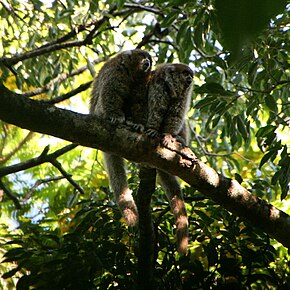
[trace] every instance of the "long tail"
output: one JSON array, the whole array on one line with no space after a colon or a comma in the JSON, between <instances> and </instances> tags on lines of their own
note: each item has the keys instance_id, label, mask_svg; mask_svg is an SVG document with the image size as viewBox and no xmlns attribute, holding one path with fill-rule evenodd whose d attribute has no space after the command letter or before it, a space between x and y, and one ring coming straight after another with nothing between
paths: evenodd
<instances>
[{"instance_id":1,"label":"long tail","mask_svg":"<svg viewBox=\"0 0 290 290\"><path fill-rule=\"evenodd\" d=\"M137 207L133 198L132 193L128 186L127 178L125 168L124 159L116 155L104 153L105 162L107 171L109 176L110 185L114 193L115 197L117 203L128 226L133 226L137 225L138 221L138 214Z\"/></svg>"},{"instance_id":2,"label":"long tail","mask_svg":"<svg viewBox=\"0 0 290 290\"><path fill-rule=\"evenodd\" d=\"M159 179L162 186L166 192L170 203L171 209L175 217L176 223L176 238L177 242L178 252L182 254L187 252L188 246L188 218L182 192L180 185L176 176L173 176L163 171L158 170Z\"/></svg>"}]
</instances>

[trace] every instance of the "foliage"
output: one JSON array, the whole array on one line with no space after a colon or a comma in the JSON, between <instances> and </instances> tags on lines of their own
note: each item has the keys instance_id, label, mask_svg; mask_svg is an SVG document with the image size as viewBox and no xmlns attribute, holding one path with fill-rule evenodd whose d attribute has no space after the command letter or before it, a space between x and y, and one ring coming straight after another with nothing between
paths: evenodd
<instances>
[{"instance_id":1,"label":"foliage","mask_svg":"<svg viewBox=\"0 0 290 290\"><path fill-rule=\"evenodd\" d=\"M127 231L119 221L120 215L116 208L108 202L104 204L88 201L82 203L81 209L76 211L74 218L70 222L70 230L65 234L60 236L57 231L53 232L42 224L38 225L31 224L29 220L21 227L25 229L23 235L17 236L8 244L14 247L4 255L4 262L17 262L18 266L3 275L3 278L8 278L24 268L28 271L18 280L17 289L135 289L136 273L136 259L134 253L139 251L136 241L136 233ZM243 221L233 216L210 201L202 200L194 202L189 210L191 219L192 244L188 255L181 257L176 256L175 244L172 238L173 225L167 208L160 210L165 203L155 196L155 227L158 231L158 254L155 273L155 289L222 289L228 287L235 289L251 288L255 286L262 290L265 284L280 289L288 289L290 285L289 273L284 269L290 262L282 249L280 255L271 244L269 238L261 232L257 232Z\"/></svg>"},{"instance_id":2,"label":"foliage","mask_svg":"<svg viewBox=\"0 0 290 290\"><path fill-rule=\"evenodd\" d=\"M47 5L39 1L1 1L0 15L2 42L0 48L1 80L9 89L24 93L27 97L43 100L74 111L87 113L89 86L93 76L106 59L120 51L138 46L150 51L156 63L179 62L189 63L195 73L194 99L188 117L192 135L191 146L201 159L227 176L234 177L257 196L278 204L278 199L285 199L279 206L288 211L287 195L290 179L289 137L290 131L289 73L290 69L289 48L289 8L284 1L274 3L267 1L263 9L259 9L261 1L235 1L236 7L227 5L229 1L179 1L54 1ZM1 252L5 253L0 269L4 273L0 288L12 289L16 283L19 289L106 289L132 289L136 281L136 256L138 252L137 233L125 227L113 202L100 153L80 146L58 157L57 162L49 162L1 177L1 228ZM163 193L158 189L152 204L155 228L158 239L154 277L157 289L263 289L271 287L286 289L290 288L289 260L285 249L264 234L210 201L205 200L187 187L185 191L190 219L191 242L189 255L178 257L175 251L173 222ZM3 167L21 163L41 155L49 143L49 154L67 145L64 141L34 133L0 122L0 163ZM128 169L130 185L135 193L138 186L138 168L131 164ZM241 6L249 2L254 6L249 10ZM21 209L15 209L15 199L20 203Z\"/></svg>"}]
</instances>

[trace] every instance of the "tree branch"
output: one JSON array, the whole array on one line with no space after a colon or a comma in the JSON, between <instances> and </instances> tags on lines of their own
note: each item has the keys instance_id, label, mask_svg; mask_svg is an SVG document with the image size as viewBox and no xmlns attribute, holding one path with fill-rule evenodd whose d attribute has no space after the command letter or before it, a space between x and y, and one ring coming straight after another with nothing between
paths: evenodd
<instances>
[{"instance_id":1,"label":"tree branch","mask_svg":"<svg viewBox=\"0 0 290 290\"><path fill-rule=\"evenodd\" d=\"M290 247L290 218L287 214L253 195L236 181L224 177L202 162L197 160L193 162L192 158L187 158L185 155L160 146L158 140L153 140L144 135L132 132L124 125L116 127L105 120L98 119L96 116L80 114L59 108L23 97L10 91L0 83L0 119L4 121L29 130L51 135L85 146L120 155L129 160L162 169L173 175L178 176L205 195L236 215L244 218L280 242L286 247Z\"/></svg>"},{"instance_id":2,"label":"tree branch","mask_svg":"<svg viewBox=\"0 0 290 290\"><path fill-rule=\"evenodd\" d=\"M151 211L151 197L155 190L156 178L156 169L154 168L141 167L139 173L140 181L138 190L137 195L137 204L139 216L139 243L138 266L138 289L152 289L152 283L154 264L153 255L154 257L155 241L155 237L153 227Z\"/></svg>"},{"instance_id":3,"label":"tree branch","mask_svg":"<svg viewBox=\"0 0 290 290\"><path fill-rule=\"evenodd\" d=\"M0 177L0 187L9 199L12 200L14 204L16 209L20 209L22 208L20 203L16 195L9 190L3 183Z\"/></svg>"},{"instance_id":4,"label":"tree branch","mask_svg":"<svg viewBox=\"0 0 290 290\"><path fill-rule=\"evenodd\" d=\"M88 89L90 86L92 82L93 81L90 81L81 85L77 88L72 90L69 92L59 96L52 99L46 100L41 100L44 102L48 104L55 104L61 102L70 98L75 95Z\"/></svg>"},{"instance_id":5,"label":"tree branch","mask_svg":"<svg viewBox=\"0 0 290 290\"><path fill-rule=\"evenodd\" d=\"M13 149L13 150L6 155L2 157L0 155L0 164L3 164L19 151L33 136L33 134L35 133L30 131L20 143L14 148Z\"/></svg>"},{"instance_id":6,"label":"tree branch","mask_svg":"<svg viewBox=\"0 0 290 290\"><path fill-rule=\"evenodd\" d=\"M29 169L30 168L40 165L47 162L51 162L53 160L78 146L77 144L70 144L50 154L47 154L50 146L46 146L42 153L37 157L20 163L5 167L0 168L0 178L6 175Z\"/></svg>"},{"instance_id":7,"label":"tree branch","mask_svg":"<svg viewBox=\"0 0 290 290\"><path fill-rule=\"evenodd\" d=\"M52 79L49 83L44 86L43 87L34 89L30 91L22 92L23 96L30 97L44 93L50 90L50 88L54 86L56 84L58 84L67 79L74 76L79 75L88 69L88 65L87 65L80 68L74 70L69 73L63 73L57 76L56 78ZM108 58L112 56L114 54L112 54L105 57L99 58L91 62L91 65L95 65L100 63L104 61ZM88 84L89 83L86 83L82 85L84 86Z\"/></svg>"}]
</instances>

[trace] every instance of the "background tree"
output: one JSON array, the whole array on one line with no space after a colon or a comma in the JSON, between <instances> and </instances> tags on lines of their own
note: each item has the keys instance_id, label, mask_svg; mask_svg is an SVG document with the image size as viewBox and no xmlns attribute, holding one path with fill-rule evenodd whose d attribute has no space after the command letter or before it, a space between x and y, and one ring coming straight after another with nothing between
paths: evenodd
<instances>
[{"instance_id":1,"label":"background tree","mask_svg":"<svg viewBox=\"0 0 290 290\"><path fill-rule=\"evenodd\" d=\"M234 177L255 195L269 201L289 213L287 194L290 179L289 130L290 105L289 96L289 5L284 1L224 1L182 1L127 1L56 1L44 4L40 1L1 1L1 82L8 88L27 97L82 113L88 113L89 86L93 77L105 60L122 50L139 47L150 51L156 63L179 62L189 63L195 73L195 92L188 117L192 135L191 146L200 159L226 176ZM1 122L0 156L1 170L10 169L9 173L2 174L0 182L1 204L1 251L6 254L0 267L6 279L1 281L3 288L35 289L134 289L136 284L137 262L136 257L140 251L137 232L126 227L113 201L100 153L86 147L71 145L63 140L32 132ZM171 289L258 288L273 287L287 290L290 285L287 250L264 233L184 184L188 211L190 218L190 246L188 255L179 257L176 253L173 231L174 222L163 192L159 189L153 194L152 203L154 230L157 242L155 246L153 279L156 289ZM137 165L130 164L128 172L132 189L137 192L139 182Z\"/></svg>"}]
</instances>

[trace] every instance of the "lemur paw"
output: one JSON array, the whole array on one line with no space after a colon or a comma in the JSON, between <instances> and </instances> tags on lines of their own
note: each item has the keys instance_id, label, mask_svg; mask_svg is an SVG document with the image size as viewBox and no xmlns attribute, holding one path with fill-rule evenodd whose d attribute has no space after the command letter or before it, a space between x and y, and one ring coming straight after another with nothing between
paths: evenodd
<instances>
[{"instance_id":1,"label":"lemur paw","mask_svg":"<svg viewBox=\"0 0 290 290\"><path fill-rule=\"evenodd\" d=\"M165 133L164 135L163 133L163 137L161 143L162 146L167 147L171 145L169 144L176 142L181 142L179 143L185 144L185 142L183 138L177 135L172 135L168 133Z\"/></svg>"},{"instance_id":2,"label":"lemur paw","mask_svg":"<svg viewBox=\"0 0 290 290\"><path fill-rule=\"evenodd\" d=\"M125 117L123 116L110 116L109 119L111 123L115 125L119 124L123 124L125 121Z\"/></svg>"},{"instance_id":3,"label":"lemur paw","mask_svg":"<svg viewBox=\"0 0 290 290\"><path fill-rule=\"evenodd\" d=\"M126 125L127 125L133 129L135 131L139 133L143 133L144 131L144 126L141 124L134 123L131 121L126 120Z\"/></svg>"},{"instance_id":4,"label":"lemur paw","mask_svg":"<svg viewBox=\"0 0 290 290\"><path fill-rule=\"evenodd\" d=\"M146 133L150 138L155 138L160 137L159 132L157 130L153 129L148 129L147 128Z\"/></svg>"}]
</instances>

